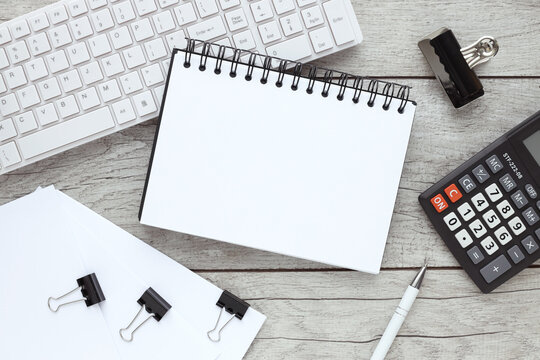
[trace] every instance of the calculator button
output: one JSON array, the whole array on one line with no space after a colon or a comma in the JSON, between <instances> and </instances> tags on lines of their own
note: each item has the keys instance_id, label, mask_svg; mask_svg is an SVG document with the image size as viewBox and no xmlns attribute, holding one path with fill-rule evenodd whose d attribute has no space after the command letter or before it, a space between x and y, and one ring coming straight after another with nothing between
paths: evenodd
<instances>
[{"instance_id":1,"label":"calculator button","mask_svg":"<svg viewBox=\"0 0 540 360\"><path fill-rule=\"evenodd\" d=\"M503 201L496 205L496 207L503 218L503 219L507 219L508 218L512 215L514 214L514 210L510 204L507 200L503 200Z\"/></svg>"},{"instance_id":2,"label":"calculator button","mask_svg":"<svg viewBox=\"0 0 540 360\"><path fill-rule=\"evenodd\" d=\"M517 215L516 217L515 217L508 221L508 224L512 230L515 235L518 235L525 231L525 226L521 220Z\"/></svg>"},{"instance_id":3,"label":"calculator button","mask_svg":"<svg viewBox=\"0 0 540 360\"><path fill-rule=\"evenodd\" d=\"M521 241L521 242L528 254L531 254L535 252L538 248L539 247L537 243L532 236L531 234ZM535 231L537 238L539 235L540 229Z\"/></svg>"},{"instance_id":4,"label":"calculator button","mask_svg":"<svg viewBox=\"0 0 540 360\"><path fill-rule=\"evenodd\" d=\"M491 255L496 252L499 248L496 242L495 242L491 236L487 236L484 240L480 241L482 242L480 243L488 255Z\"/></svg>"},{"instance_id":5,"label":"calculator button","mask_svg":"<svg viewBox=\"0 0 540 360\"><path fill-rule=\"evenodd\" d=\"M465 248L470 245L473 241L472 237L469 234L465 229L463 229L461 230L455 234L455 236L457 240L463 248Z\"/></svg>"},{"instance_id":6,"label":"calculator button","mask_svg":"<svg viewBox=\"0 0 540 360\"><path fill-rule=\"evenodd\" d=\"M472 197L471 200L476 209L480 212L488 208L489 206L487 201L483 194L479 193L478 194Z\"/></svg>"},{"instance_id":7,"label":"calculator button","mask_svg":"<svg viewBox=\"0 0 540 360\"><path fill-rule=\"evenodd\" d=\"M469 226L470 230L472 231L476 238L479 238L485 234L486 234L487 231L485 227L479 219L475 219Z\"/></svg>"},{"instance_id":8,"label":"calculator button","mask_svg":"<svg viewBox=\"0 0 540 360\"><path fill-rule=\"evenodd\" d=\"M500 184L501 184L506 191L507 192L509 192L513 190L517 185L515 181L513 179L510 174L507 173L499 179Z\"/></svg>"},{"instance_id":9,"label":"calculator button","mask_svg":"<svg viewBox=\"0 0 540 360\"><path fill-rule=\"evenodd\" d=\"M501 170L502 170L503 166L499 159L496 155L493 155L487 159L486 162L486 163L491 170L494 174Z\"/></svg>"},{"instance_id":10,"label":"calculator button","mask_svg":"<svg viewBox=\"0 0 540 360\"><path fill-rule=\"evenodd\" d=\"M476 185L472 179L469 175L466 175L461 178L458 181L467 194L468 193L469 193L476 188Z\"/></svg>"},{"instance_id":11,"label":"calculator button","mask_svg":"<svg viewBox=\"0 0 540 360\"><path fill-rule=\"evenodd\" d=\"M505 245L506 244L513 239L512 238L512 237L508 230L507 230L505 226L501 226L501 227L494 231L494 235L501 245Z\"/></svg>"},{"instance_id":12,"label":"calculator button","mask_svg":"<svg viewBox=\"0 0 540 360\"><path fill-rule=\"evenodd\" d=\"M474 217L475 213L469 203L466 202L457 208L457 209L464 221L468 221Z\"/></svg>"},{"instance_id":13,"label":"calculator button","mask_svg":"<svg viewBox=\"0 0 540 360\"><path fill-rule=\"evenodd\" d=\"M466 252L474 264L478 264L480 262L484 259L484 256L481 251L477 246L475 246Z\"/></svg>"},{"instance_id":14,"label":"calculator button","mask_svg":"<svg viewBox=\"0 0 540 360\"><path fill-rule=\"evenodd\" d=\"M506 272L511 269L511 265L504 255L501 255L481 269L480 272L484 278L487 283L491 283Z\"/></svg>"},{"instance_id":15,"label":"calculator button","mask_svg":"<svg viewBox=\"0 0 540 360\"><path fill-rule=\"evenodd\" d=\"M454 203L459 200L462 196L462 193L460 192L455 184L453 184L449 186L444 190L446 194L452 203Z\"/></svg>"},{"instance_id":16,"label":"calculator button","mask_svg":"<svg viewBox=\"0 0 540 360\"><path fill-rule=\"evenodd\" d=\"M514 246L510 248L507 252L510 257L515 264L516 264L522 261L525 257L518 245L514 245Z\"/></svg>"},{"instance_id":17,"label":"calculator button","mask_svg":"<svg viewBox=\"0 0 540 360\"><path fill-rule=\"evenodd\" d=\"M485 191L491 201L491 202L495 202L499 200L503 195L502 192L495 182L492 184L486 187Z\"/></svg>"},{"instance_id":18,"label":"calculator button","mask_svg":"<svg viewBox=\"0 0 540 360\"><path fill-rule=\"evenodd\" d=\"M529 226L530 225L531 226L537 223L540 219L538 215L535 210L531 207L530 207L523 211L522 214Z\"/></svg>"},{"instance_id":19,"label":"calculator button","mask_svg":"<svg viewBox=\"0 0 540 360\"><path fill-rule=\"evenodd\" d=\"M447 225L450 230L453 231L461 226L461 222L459 220L457 216L454 212L451 212L443 218L443 219Z\"/></svg>"},{"instance_id":20,"label":"calculator button","mask_svg":"<svg viewBox=\"0 0 540 360\"><path fill-rule=\"evenodd\" d=\"M449 206L441 194L438 194L430 200L432 204L437 211L439 214Z\"/></svg>"},{"instance_id":21,"label":"calculator button","mask_svg":"<svg viewBox=\"0 0 540 360\"><path fill-rule=\"evenodd\" d=\"M484 220L487 224L489 228L493 228L499 224L501 222L499 218L493 209L491 209L483 215L483 218Z\"/></svg>"},{"instance_id":22,"label":"calculator button","mask_svg":"<svg viewBox=\"0 0 540 360\"><path fill-rule=\"evenodd\" d=\"M475 176L479 183L482 183L486 181L490 176L488 172L483 165L478 165L477 167L472 170L473 175Z\"/></svg>"},{"instance_id":23,"label":"calculator button","mask_svg":"<svg viewBox=\"0 0 540 360\"><path fill-rule=\"evenodd\" d=\"M512 194L511 197L512 199L517 208L520 209L525 206L528 202L523 193L519 190Z\"/></svg>"},{"instance_id":24,"label":"calculator button","mask_svg":"<svg viewBox=\"0 0 540 360\"><path fill-rule=\"evenodd\" d=\"M537 195L537 193L533 186L530 184L526 184L525 186L525 190L526 190L528 194L531 199L536 199Z\"/></svg>"}]
</instances>

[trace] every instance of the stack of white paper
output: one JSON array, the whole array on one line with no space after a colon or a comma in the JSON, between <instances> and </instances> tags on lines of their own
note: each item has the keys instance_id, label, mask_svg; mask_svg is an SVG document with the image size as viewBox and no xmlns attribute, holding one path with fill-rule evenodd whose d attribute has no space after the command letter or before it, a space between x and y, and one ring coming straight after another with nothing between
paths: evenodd
<instances>
[{"instance_id":1,"label":"stack of white paper","mask_svg":"<svg viewBox=\"0 0 540 360\"><path fill-rule=\"evenodd\" d=\"M213 328L220 312L216 302L223 291L52 187L48 187L0 208L0 226L2 233L0 244L0 261L3 270L0 274L1 293L0 302L0 359L74 358L89 359L242 359L265 320L265 316L250 307L242 320L234 319L223 331L221 341L216 343L209 340L206 333ZM47 297L60 295L76 288L76 279L95 272L107 300L89 308L82 302L63 307L55 314L47 308ZM135 332L133 342L122 341L118 330L127 326L140 309L137 299L150 287L157 291L172 307L159 322L151 319Z\"/></svg>"}]
</instances>

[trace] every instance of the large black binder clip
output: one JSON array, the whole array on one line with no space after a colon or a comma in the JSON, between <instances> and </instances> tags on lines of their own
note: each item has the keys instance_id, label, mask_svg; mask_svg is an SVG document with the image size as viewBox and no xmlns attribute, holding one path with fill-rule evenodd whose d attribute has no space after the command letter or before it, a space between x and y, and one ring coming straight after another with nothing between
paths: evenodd
<instances>
[{"instance_id":1,"label":"large black binder clip","mask_svg":"<svg viewBox=\"0 0 540 360\"><path fill-rule=\"evenodd\" d=\"M460 46L452 31L446 28L441 28L423 39L419 41L418 45L441 84L450 98L455 108L458 108L470 102L484 94L483 87L479 79L473 70L474 67L487 61L497 54L498 50L498 43L494 38L486 36L481 38L473 44L464 48Z\"/></svg>"},{"instance_id":2,"label":"large black binder clip","mask_svg":"<svg viewBox=\"0 0 540 360\"><path fill-rule=\"evenodd\" d=\"M127 342L131 342L133 340L133 336L136 331L150 319L153 318L159 322L171 307L157 292L150 287L141 297L137 302L141 307L140 309L133 319L126 328L122 328L119 332L122 339ZM141 322L136 325L137 320L143 312L144 309L149 315ZM125 332L129 332L129 336L125 336ZM133 330L129 331L131 327Z\"/></svg>"},{"instance_id":3,"label":"large black binder clip","mask_svg":"<svg viewBox=\"0 0 540 360\"><path fill-rule=\"evenodd\" d=\"M97 304L106 300L95 273L93 273L86 276L82 277L77 280L78 287L72 290L65 294L58 297L49 297L48 301L48 305L49 309L53 312L57 312L59 308L66 305L84 301L87 307ZM59 304L55 308L52 303L68 297L78 291L80 291L82 295L82 298L72 300Z\"/></svg>"},{"instance_id":4,"label":"large black binder clip","mask_svg":"<svg viewBox=\"0 0 540 360\"><path fill-rule=\"evenodd\" d=\"M240 320L242 320L246 312L250 306L248 303L235 296L235 295L226 290L225 289L216 304L217 306L221 308L219 315L214 328L206 333L210 340L214 342L219 342L221 339L221 333L226 326L236 317ZM231 315L224 325L220 327L219 326L223 311L227 312ZM213 337L212 334L217 332L217 337Z\"/></svg>"}]
</instances>

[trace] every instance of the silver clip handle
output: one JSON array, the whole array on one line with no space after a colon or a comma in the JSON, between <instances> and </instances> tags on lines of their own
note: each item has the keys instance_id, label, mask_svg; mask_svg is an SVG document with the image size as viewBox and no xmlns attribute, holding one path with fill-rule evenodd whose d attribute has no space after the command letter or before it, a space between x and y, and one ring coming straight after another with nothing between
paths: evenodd
<instances>
[{"instance_id":1,"label":"silver clip handle","mask_svg":"<svg viewBox=\"0 0 540 360\"><path fill-rule=\"evenodd\" d=\"M461 49L461 53L462 53L467 63L471 69L478 65L486 62L496 55L499 49L498 42L492 37L488 36L484 36L474 43L466 47Z\"/></svg>"},{"instance_id":2,"label":"silver clip handle","mask_svg":"<svg viewBox=\"0 0 540 360\"><path fill-rule=\"evenodd\" d=\"M49 297L48 300L48 306L50 310L51 311L55 313L63 306L75 303L86 301L87 299L84 297L80 299L74 300L59 304L55 307L53 307L52 303L60 300L64 298L69 296L74 293L81 290L81 286L79 286L65 294L58 297Z\"/></svg>"},{"instance_id":3,"label":"silver clip handle","mask_svg":"<svg viewBox=\"0 0 540 360\"><path fill-rule=\"evenodd\" d=\"M207 335L210 340L215 343L220 342L221 338L221 333L228 324L234 319L235 315L233 313L231 316L225 323L225 324L218 329L220 322L220 320L224 311L224 307L222 307L220 311L219 315L214 328L211 330L207 332ZM217 335L215 338L212 334L216 333L217 331Z\"/></svg>"},{"instance_id":4,"label":"silver clip handle","mask_svg":"<svg viewBox=\"0 0 540 360\"><path fill-rule=\"evenodd\" d=\"M120 337L125 341L130 343L133 339L134 333L143 325L150 319L154 317L156 315L152 314L151 314L145 319L136 326L135 326L133 330L129 331L129 330L135 323L141 314L146 308L146 306L142 305L140 309L132 320L126 328L123 328L119 330ZM128 336L125 336L124 333L128 333Z\"/></svg>"}]
</instances>

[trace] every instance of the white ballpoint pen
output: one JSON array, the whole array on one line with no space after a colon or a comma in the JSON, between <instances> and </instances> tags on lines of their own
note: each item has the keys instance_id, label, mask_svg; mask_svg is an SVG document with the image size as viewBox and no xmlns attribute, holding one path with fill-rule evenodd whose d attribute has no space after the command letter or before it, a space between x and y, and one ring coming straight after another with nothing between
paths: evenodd
<instances>
[{"instance_id":1,"label":"white ballpoint pen","mask_svg":"<svg viewBox=\"0 0 540 360\"><path fill-rule=\"evenodd\" d=\"M380 340L374 352L371 357L371 360L383 360L386 356L409 311L417 296L428 265L426 263L418 273L406 290L402 298Z\"/></svg>"}]
</instances>

